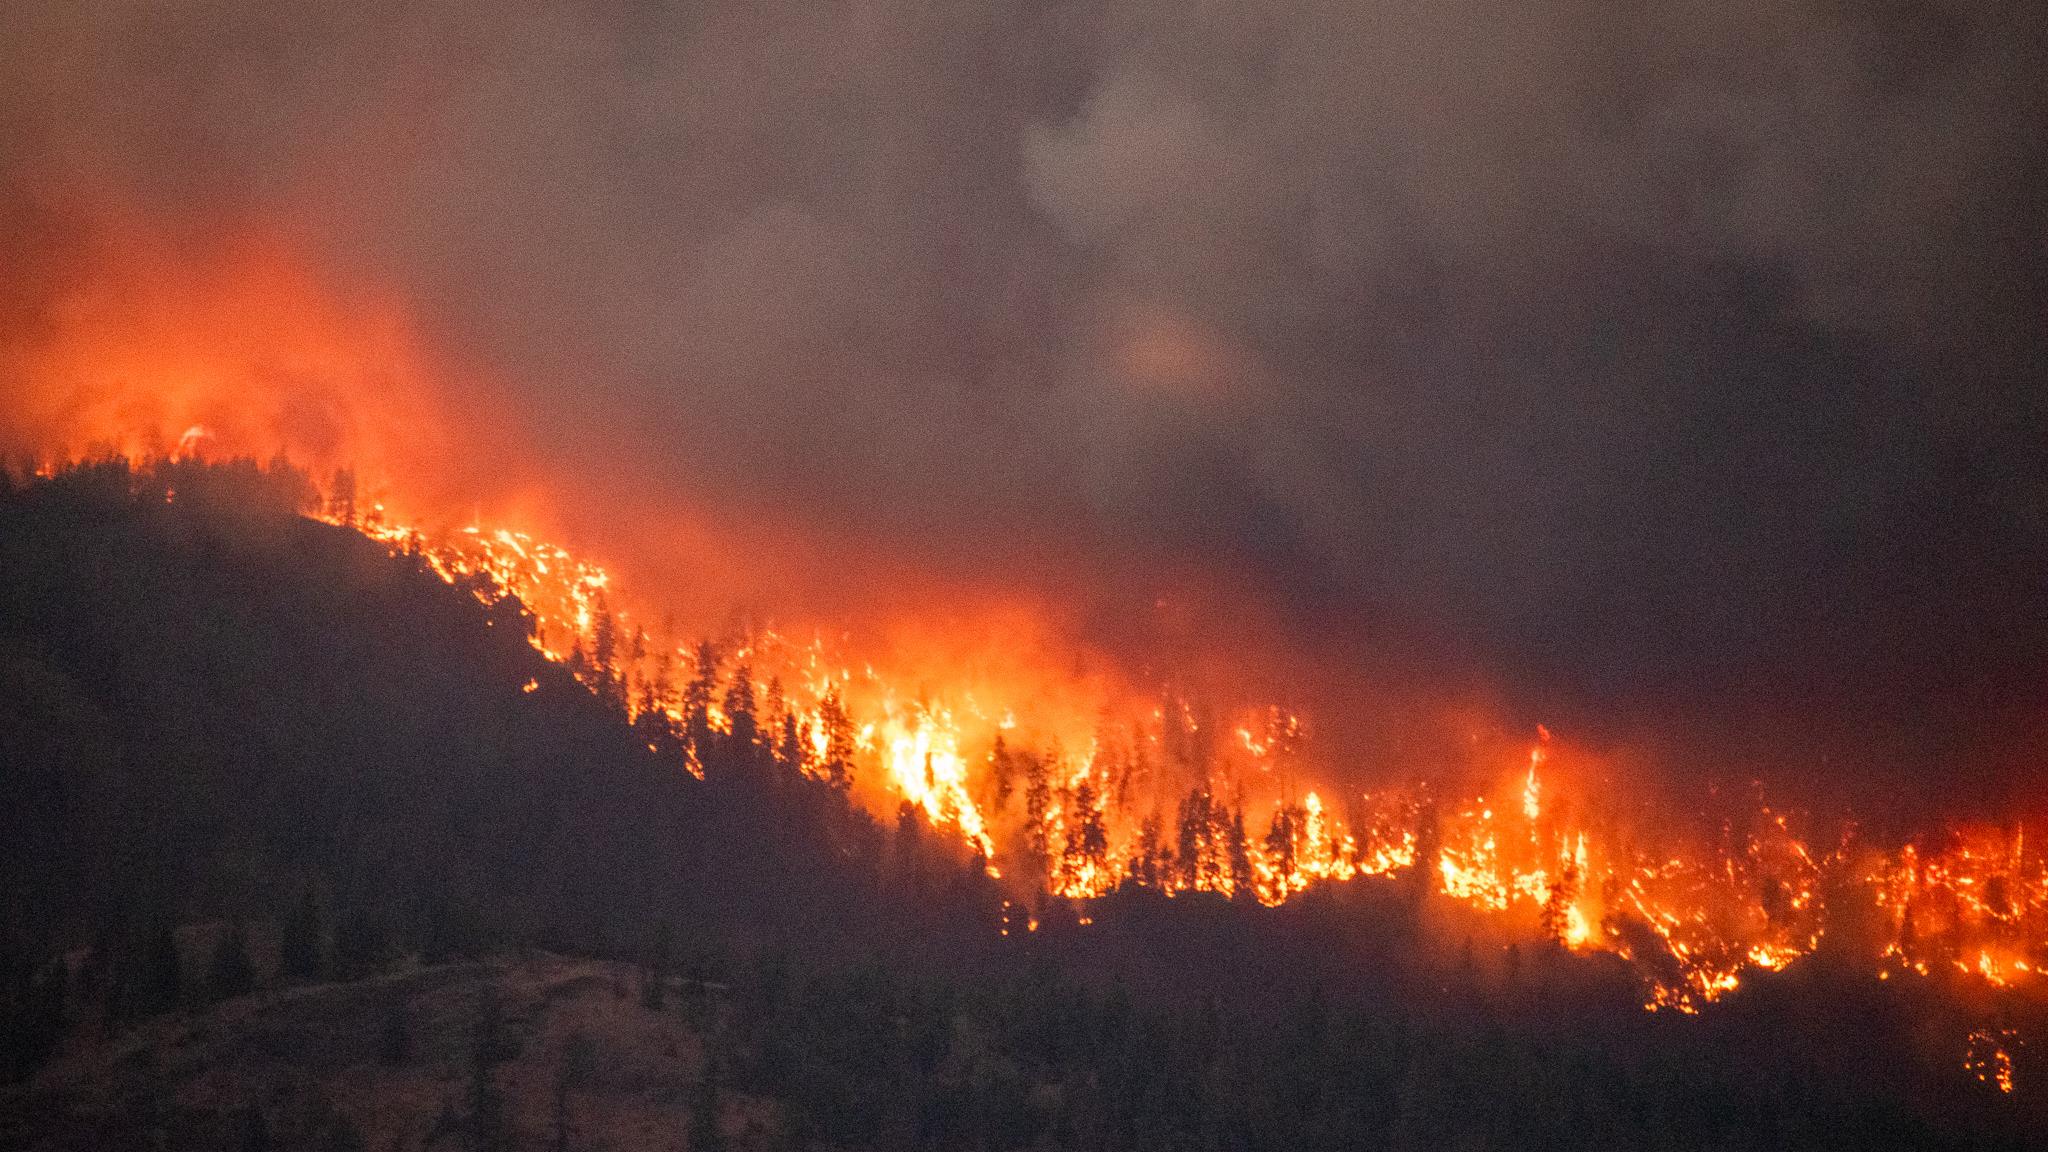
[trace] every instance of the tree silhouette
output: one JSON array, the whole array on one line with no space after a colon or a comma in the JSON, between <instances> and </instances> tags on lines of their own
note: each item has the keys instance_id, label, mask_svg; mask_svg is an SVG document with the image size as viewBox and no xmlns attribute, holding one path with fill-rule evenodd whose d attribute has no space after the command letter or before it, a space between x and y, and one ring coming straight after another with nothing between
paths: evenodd
<instances>
[{"instance_id":1,"label":"tree silhouette","mask_svg":"<svg viewBox=\"0 0 2048 1152\"><path fill-rule=\"evenodd\" d=\"M825 749L822 766L828 781L838 790L847 791L853 783L854 728L840 696L838 688L835 684L828 690L819 710L820 723L824 730Z\"/></svg>"},{"instance_id":2,"label":"tree silhouette","mask_svg":"<svg viewBox=\"0 0 2048 1152\"><path fill-rule=\"evenodd\" d=\"M357 483L354 469L344 467L336 470L330 484L327 513L330 518L343 525L354 526L357 518Z\"/></svg>"},{"instance_id":3,"label":"tree silhouette","mask_svg":"<svg viewBox=\"0 0 2048 1152\"><path fill-rule=\"evenodd\" d=\"M1170 862L1164 858L1165 849L1162 839L1160 819L1156 813L1147 815L1141 823L1139 836L1131 861L1131 876L1138 884L1148 887L1158 887L1169 878Z\"/></svg>"},{"instance_id":4,"label":"tree silhouette","mask_svg":"<svg viewBox=\"0 0 2048 1152\"><path fill-rule=\"evenodd\" d=\"M1296 846L1297 842L1299 809L1291 803L1283 803L1277 806L1265 838L1266 854L1279 876L1291 879L1295 874L1297 866Z\"/></svg>"},{"instance_id":5,"label":"tree silhouette","mask_svg":"<svg viewBox=\"0 0 2048 1152\"><path fill-rule=\"evenodd\" d=\"M623 712L626 706L626 666L621 663L617 619L609 609L604 591L600 589L596 592L590 670L593 688L600 699L613 708Z\"/></svg>"},{"instance_id":6,"label":"tree silhouette","mask_svg":"<svg viewBox=\"0 0 2048 1152\"><path fill-rule=\"evenodd\" d=\"M799 775L807 775L811 767L808 742L805 736L804 723L795 711L791 710L782 715L778 751L778 761L788 770Z\"/></svg>"},{"instance_id":7,"label":"tree silhouette","mask_svg":"<svg viewBox=\"0 0 2048 1152\"><path fill-rule=\"evenodd\" d=\"M700 760L711 751L713 733L709 711L715 699L719 666L719 658L714 646L707 640L699 643L695 652L693 675L685 686L683 696L684 730L690 749Z\"/></svg>"},{"instance_id":8,"label":"tree silhouette","mask_svg":"<svg viewBox=\"0 0 2048 1152\"><path fill-rule=\"evenodd\" d=\"M1023 756L1025 780L1025 839L1026 851L1035 877L1046 877L1050 867L1052 846L1049 839L1048 817L1054 800L1050 772L1050 757L1027 752Z\"/></svg>"},{"instance_id":9,"label":"tree silhouette","mask_svg":"<svg viewBox=\"0 0 2048 1152\"><path fill-rule=\"evenodd\" d=\"M1440 857L1442 846L1442 834L1440 814L1435 803L1432 799L1422 805L1417 817L1415 865L1407 871L1411 899L1420 902L1441 889Z\"/></svg>"},{"instance_id":10,"label":"tree silhouette","mask_svg":"<svg viewBox=\"0 0 2048 1152\"><path fill-rule=\"evenodd\" d=\"M1256 896L1253 869L1249 853L1242 809L1234 806L1230 812L1226 835L1226 853L1233 894L1240 899L1250 899Z\"/></svg>"},{"instance_id":11,"label":"tree silhouette","mask_svg":"<svg viewBox=\"0 0 2048 1152\"><path fill-rule=\"evenodd\" d=\"M743 662L737 666L725 695L723 705L728 724L728 743L735 757L744 763L755 755L759 735L756 714L757 703L753 686L750 666Z\"/></svg>"},{"instance_id":12,"label":"tree silhouette","mask_svg":"<svg viewBox=\"0 0 2048 1152\"><path fill-rule=\"evenodd\" d=\"M925 818L923 810L911 800L905 799L899 803L894 841L899 882L914 900L923 887L923 829Z\"/></svg>"},{"instance_id":13,"label":"tree silhouette","mask_svg":"<svg viewBox=\"0 0 2048 1152\"><path fill-rule=\"evenodd\" d=\"M998 814L1006 808L1014 788L1015 764L1000 730L995 737L989 757L990 810Z\"/></svg>"},{"instance_id":14,"label":"tree silhouette","mask_svg":"<svg viewBox=\"0 0 2048 1152\"><path fill-rule=\"evenodd\" d=\"M1216 854L1216 823L1213 798L1207 784L1192 788L1180 804L1176 858L1182 885L1204 891L1218 890L1224 870Z\"/></svg>"},{"instance_id":15,"label":"tree silhouette","mask_svg":"<svg viewBox=\"0 0 2048 1152\"><path fill-rule=\"evenodd\" d=\"M1107 831L1096 791L1090 781L1082 780L1073 793L1073 820L1063 854L1063 868L1069 878L1085 881L1092 886L1103 886L1109 878Z\"/></svg>"},{"instance_id":16,"label":"tree silhouette","mask_svg":"<svg viewBox=\"0 0 2048 1152\"><path fill-rule=\"evenodd\" d=\"M1581 888L1581 876L1575 859L1568 855L1560 868L1557 882L1550 888L1540 914L1541 927L1548 937L1561 942L1567 939L1570 923L1569 914Z\"/></svg>"},{"instance_id":17,"label":"tree silhouette","mask_svg":"<svg viewBox=\"0 0 2048 1152\"><path fill-rule=\"evenodd\" d=\"M640 716L661 715L664 720L673 693L674 655L665 649L656 660L653 674L643 682L643 692L636 711Z\"/></svg>"},{"instance_id":18,"label":"tree silhouette","mask_svg":"<svg viewBox=\"0 0 2048 1152\"><path fill-rule=\"evenodd\" d=\"M772 674L761 697L758 740L760 745L778 765L789 766L783 755L782 744L786 723L791 711L780 677Z\"/></svg>"}]
</instances>

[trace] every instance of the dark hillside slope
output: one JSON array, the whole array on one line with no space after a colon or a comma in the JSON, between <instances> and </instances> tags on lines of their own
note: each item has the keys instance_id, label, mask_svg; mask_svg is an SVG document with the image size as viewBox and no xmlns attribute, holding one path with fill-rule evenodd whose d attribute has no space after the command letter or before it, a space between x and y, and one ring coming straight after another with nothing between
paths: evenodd
<instances>
[{"instance_id":1,"label":"dark hillside slope","mask_svg":"<svg viewBox=\"0 0 2048 1152\"><path fill-rule=\"evenodd\" d=\"M0 492L0 1148L218 1147L1019 1149L1682 1148L2033 1148L2048 1134L2048 1013L2030 993L1997 998L1965 980L1878 981L1820 958L1750 982L1699 1017L1642 1013L1633 973L1616 959L1493 944L1449 900L1406 877L1334 886L1278 908L1132 889L1080 908L1040 899L1037 927L998 934L997 891L938 835L881 832L834 790L714 743L694 780L664 731L639 727L531 648L517 603L491 604L355 533L298 516L309 490L288 468L113 463ZM2018 1090L2006 1095L1964 1062L1986 1036L2008 1048ZM370 1033L399 1018L400 1054Z\"/></svg>"},{"instance_id":2,"label":"dark hillside slope","mask_svg":"<svg viewBox=\"0 0 2048 1152\"><path fill-rule=\"evenodd\" d=\"M879 919L872 874L881 834L824 786L715 769L700 783L527 642L529 620L514 600L490 605L354 532L297 516L305 483L287 469L163 464L141 473L115 462L14 489L0 501L0 787L11 801L0 809L0 929L36 952L144 935L160 922L279 922L310 899L329 933L438 954L517 944L634 955L665 920L686 939L770 940L795 934L847 939Z\"/></svg>"}]
</instances>

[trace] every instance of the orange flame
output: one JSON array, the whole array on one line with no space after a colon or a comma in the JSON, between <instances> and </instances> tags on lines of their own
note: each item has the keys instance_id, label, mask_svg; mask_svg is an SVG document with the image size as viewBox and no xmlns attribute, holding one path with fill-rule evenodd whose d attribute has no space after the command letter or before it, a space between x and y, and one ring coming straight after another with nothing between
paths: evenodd
<instances>
[{"instance_id":1,"label":"orange flame","mask_svg":"<svg viewBox=\"0 0 2048 1152\"><path fill-rule=\"evenodd\" d=\"M1396 875L1498 921L1503 933L1623 956L1643 973L1646 1007L1690 1012L1819 948L1850 916L1822 896L1876 910L1882 928L1867 957L1876 972L2031 986L2048 958L2048 867L2019 830L1975 829L1887 852L1842 841L1818 848L1788 815L1764 807L1726 825L1718 842L1685 844L1574 816L1570 753L1540 728L1524 762L1504 755L1489 790L1506 805L1414 787L1367 793L1331 786L1350 775L1312 753L1310 725L1278 703L1214 718L1185 695L1130 681L1108 665L1072 668L1072 649L1033 607L982 603L973 637L907 620L864 650L846 632L739 628L702 723L729 736L737 718L725 702L739 664L780 694L763 721L762 747L792 771L837 780L885 816L904 802L1018 884L1085 901L1134 883L1175 895L1207 891L1275 905L1317 885ZM515 595L536 618L538 648L618 697L624 712L690 722L679 688L696 657L599 565L514 523L441 530L402 521L381 499L396 491L442 509L465 483L446 439L456 425L471 443L491 442L460 409L397 305L369 294L345 298L279 243L240 239L198 256L144 230L110 228L78 252L79 276L50 297L46 324L1 346L11 378L32 382L7 415L6 446L60 460L99 451L186 458L210 453L283 454L321 468L355 467L368 481L354 493L330 489L325 517L411 555L488 599ZM685 745L684 769L702 775L703 759Z\"/></svg>"}]
</instances>

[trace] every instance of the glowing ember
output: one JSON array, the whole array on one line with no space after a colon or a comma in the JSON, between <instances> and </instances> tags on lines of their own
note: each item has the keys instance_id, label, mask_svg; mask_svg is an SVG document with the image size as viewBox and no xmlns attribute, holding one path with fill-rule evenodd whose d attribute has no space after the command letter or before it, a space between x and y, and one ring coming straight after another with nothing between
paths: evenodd
<instances>
[{"instance_id":1,"label":"glowing ember","mask_svg":"<svg viewBox=\"0 0 2048 1152\"><path fill-rule=\"evenodd\" d=\"M2019 1045L2017 1034L2010 1028L1980 1028L1969 1033L1963 1064L1964 1069L1979 1082L1995 1086L2002 1093L2010 1094L2015 1090L2011 1050Z\"/></svg>"}]
</instances>

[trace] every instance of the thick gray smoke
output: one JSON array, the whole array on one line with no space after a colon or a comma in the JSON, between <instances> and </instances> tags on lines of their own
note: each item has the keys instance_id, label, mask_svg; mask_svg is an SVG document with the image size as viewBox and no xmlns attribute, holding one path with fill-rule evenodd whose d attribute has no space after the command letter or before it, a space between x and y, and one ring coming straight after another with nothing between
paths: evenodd
<instances>
[{"instance_id":1,"label":"thick gray smoke","mask_svg":"<svg viewBox=\"0 0 2048 1152\"><path fill-rule=\"evenodd\" d=\"M1001 565L1050 539L1146 586L1148 571L1193 564L1247 580L1313 645L1453 653L1546 719L1670 714L1777 725L1929 760L2041 715L2048 676L2048 182L2048 10L2030 0L1621 4L1590 0L1206 0L1193 4L367 4L227 2L14 4L0 18L0 170L17 251L33 246L35 199L78 181L179 219L280 219L334 265L400 287L434 339L519 386L504 402L567 462L626 456L621 485L802 512L869 536Z\"/></svg>"}]
</instances>

